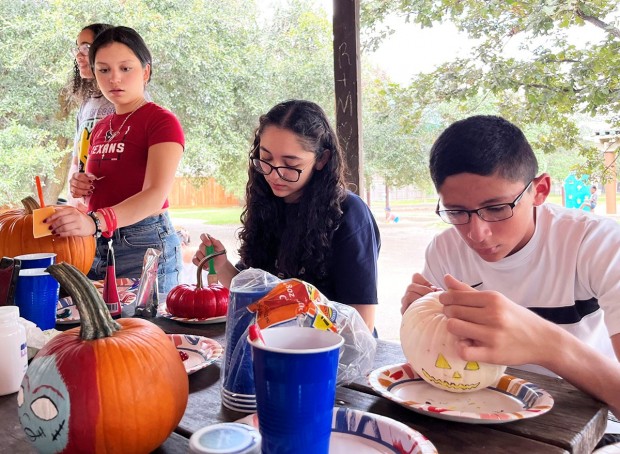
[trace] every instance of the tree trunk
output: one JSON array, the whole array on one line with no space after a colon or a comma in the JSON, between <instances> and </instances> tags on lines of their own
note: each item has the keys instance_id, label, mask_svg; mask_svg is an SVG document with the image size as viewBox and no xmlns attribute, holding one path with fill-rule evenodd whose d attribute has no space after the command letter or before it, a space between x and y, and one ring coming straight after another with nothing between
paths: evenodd
<instances>
[{"instance_id":1,"label":"tree trunk","mask_svg":"<svg viewBox=\"0 0 620 454\"><path fill-rule=\"evenodd\" d=\"M47 178L45 181L44 195L46 202L51 205L56 203L66 184L70 167L72 160L73 152L71 148L72 142L68 139L64 137L57 138L58 147L61 149L70 149L63 157L61 161L57 167L53 178Z\"/></svg>"},{"instance_id":2,"label":"tree trunk","mask_svg":"<svg viewBox=\"0 0 620 454\"><path fill-rule=\"evenodd\" d=\"M385 184L385 207L386 209L391 208L390 205L390 201L389 186L386 182Z\"/></svg>"}]
</instances>

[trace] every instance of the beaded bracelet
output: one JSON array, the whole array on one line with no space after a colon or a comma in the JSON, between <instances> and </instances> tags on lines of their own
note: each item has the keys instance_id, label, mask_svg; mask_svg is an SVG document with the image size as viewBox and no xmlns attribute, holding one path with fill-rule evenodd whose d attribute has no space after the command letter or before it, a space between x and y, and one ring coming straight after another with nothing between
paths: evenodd
<instances>
[{"instance_id":1,"label":"beaded bracelet","mask_svg":"<svg viewBox=\"0 0 620 454\"><path fill-rule=\"evenodd\" d=\"M89 211L87 214L93 221L95 225L95 231L93 235L96 238L100 238L102 234L101 228L100 225L100 221L93 211Z\"/></svg>"}]
</instances>

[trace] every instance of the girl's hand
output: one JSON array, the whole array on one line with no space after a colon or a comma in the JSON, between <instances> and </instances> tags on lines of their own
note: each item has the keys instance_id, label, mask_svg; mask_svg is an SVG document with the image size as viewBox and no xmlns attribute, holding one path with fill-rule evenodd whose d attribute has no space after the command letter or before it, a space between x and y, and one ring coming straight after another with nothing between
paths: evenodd
<instances>
[{"instance_id":1,"label":"girl's hand","mask_svg":"<svg viewBox=\"0 0 620 454\"><path fill-rule=\"evenodd\" d=\"M53 234L61 237L76 236L93 236L96 230L94 221L87 215L74 207L68 206L55 206L55 213L43 221L49 225Z\"/></svg>"},{"instance_id":2,"label":"girl's hand","mask_svg":"<svg viewBox=\"0 0 620 454\"><path fill-rule=\"evenodd\" d=\"M206 257L206 250L208 246L214 246L214 252L218 252L226 250L221 242L208 234L203 233L200 237L201 239L201 243L193 257L192 262L194 265L198 266L202 260ZM214 267L217 274L222 267L228 262L226 254L222 254L213 258Z\"/></svg>"},{"instance_id":3,"label":"girl's hand","mask_svg":"<svg viewBox=\"0 0 620 454\"><path fill-rule=\"evenodd\" d=\"M72 176L69 183L70 185L70 192L72 197L77 198L87 196L92 194L95 187L96 176L90 173L85 173L75 172Z\"/></svg>"}]
</instances>

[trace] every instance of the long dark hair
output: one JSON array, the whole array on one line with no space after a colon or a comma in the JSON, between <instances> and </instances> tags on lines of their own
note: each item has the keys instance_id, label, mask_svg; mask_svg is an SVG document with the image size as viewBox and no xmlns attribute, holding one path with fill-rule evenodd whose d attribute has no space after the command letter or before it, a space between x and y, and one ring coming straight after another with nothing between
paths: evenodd
<instances>
[{"instance_id":1,"label":"long dark hair","mask_svg":"<svg viewBox=\"0 0 620 454\"><path fill-rule=\"evenodd\" d=\"M260 137L267 126L275 126L288 130L297 135L304 149L313 152L317 162L328 152L330 158L321 170L314 169L313 175L307 183L298 202L287 206L281 198L274 196L264 176L256 171L253 166L249 166L246 190L246 205L241 216L242 228L239 235L241 245L239 252L244 266L258 268L287 277L300 277L312 283L325 277L327 272L326 265L334 232L339 226L342 215L341 205L346 196L345 176L345 164L336 134L322 108L315 103L301 100L289 100L276 105L266 114L260 117L259 125L255 131L250 157L259 157Z\"/></svg>"},{"instance_id":2,"label":"long dark hair","mask_svg":"<svg viewBox=\"0 0 620 454\"><path fill-rule=\"evenodd\" d=\"M71 78L69 84L69 86L64 89L64 95L70 104L78 105L90 97L101 95L93 74L93 79L85 79L81 77L76 59L74 59L74 65ZM88 30L93 31L94 39L103 31L113 27L112 25L103 23L93 23L84 27L81 31Z\"/></svg>"}]
</instances>

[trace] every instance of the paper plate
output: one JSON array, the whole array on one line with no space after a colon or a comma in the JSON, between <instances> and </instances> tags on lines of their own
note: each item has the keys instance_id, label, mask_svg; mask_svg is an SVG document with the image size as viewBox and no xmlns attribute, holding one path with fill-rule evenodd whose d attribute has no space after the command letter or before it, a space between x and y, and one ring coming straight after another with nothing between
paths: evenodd
<instances>
[{"instance_id":1,"label":"paper plate","mask_svg":"<svg viewBox=\"0 0 620 454\"><path fill-rule=\"evenodd\" d=\"M140 284L140 278L117 278L116 281L117 289L119 294L120 302L124 305L133 303L135 301ZM93 281L95 288L103 295L104 280L99 280L97 281Z\"/></svg>"},{"instance_id":2,"label":"paper plate","mask_svg":"<svg viewBox=\"0 0 620 454\"><path fill-rule=\"evenodd\" d=\"M469 423L494 424L535 417L548 412L553 406L554 400L548 393L536 385L515 377L505 374L493 385L478 391L467 393L454 393L439 389L425 382L408 364L404 363L382 367L371 372L368 379L371 387L384 397L416 412L441 419Z\"/></svg>"},{"instance_id":3,"label":"paper plate","mask_svg":"<svg viewBox=\"0 0 620 454\"><path fill-rule=\"evenodd\" d=\"M80 319L79 311L72 300L70 296L59 299L57 304L56 319L56 324L80 324ZM136 299L137 291L139 287L140 279L134 278L117 278L116 283L120 301L123 306L133 303ZM103 294L103 280L93 281L93 284L100 294Z\"/></svg>"},{"instance_id":4,"label":"paper plate","mask_svg":"<svg viewBox=\"0 0 620 454\"><path fill-rule=\"evenodd\" d=\"M394 453L426 454L437 453L435 446L422 434L404 424L387 417L371 413L340 407L335 407L333 412L329 454L348 454L352 453L359 454ZM258 428L258 419L257 414L251 414L237 421Z\"/></svg>"},{"instance_id":5,"label":"paper plate","mask_svg":"<svg viewBox=\"0 0 620 454\"><path fill-rule=\"evenodd\" d=\"M207 337L179 334L168 334L168 336L176 347L178 351L186 353L188 357L182 361L188 374L189 375L208 366L221 357L224 348L216 341Z\"/></svg>"},{"instance_id":6,"label":"paper plate","mask_svg":"<svg viewBox=\"0 0 620 454\"><path fill-rule=\"evenodd\" d=\"M80 324L80 319L79 312L77 308L73 303L70 297L64 297L59 300L57 304L56 317L56 324Z\"/></svg>"},{"instance_id":7,"label":"paper plate","mask_svg":"<svg viewBox=\"0 0 620 454\"><path fill-rule=\"evenodd\" d=\"M204 318L186 318L178 317L174 316L167 311L167 307L164 303L159 305L158 311L158 315L173 320L183 323L192 324L209 324L222 323L226 321L226 315L216 317Z\"/></svg>"}]
</instances>

